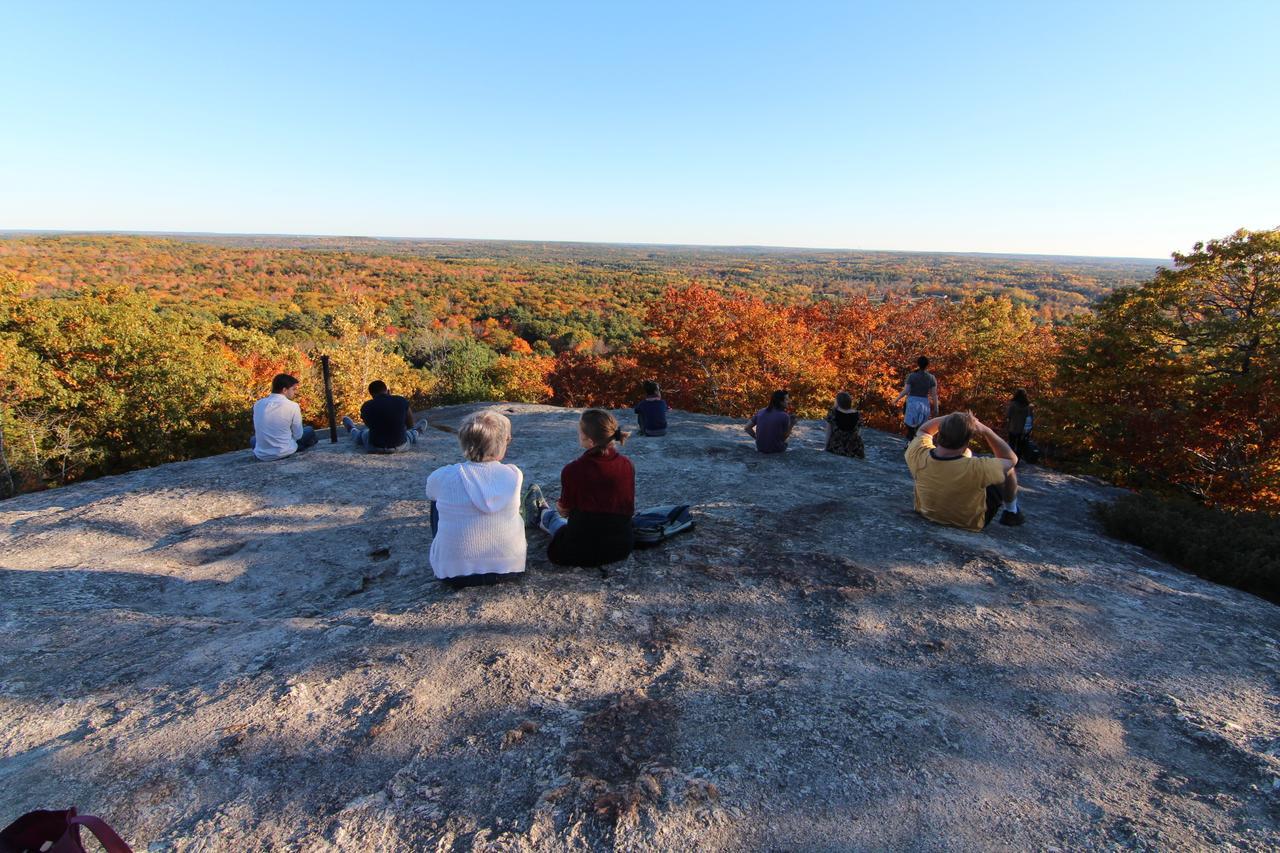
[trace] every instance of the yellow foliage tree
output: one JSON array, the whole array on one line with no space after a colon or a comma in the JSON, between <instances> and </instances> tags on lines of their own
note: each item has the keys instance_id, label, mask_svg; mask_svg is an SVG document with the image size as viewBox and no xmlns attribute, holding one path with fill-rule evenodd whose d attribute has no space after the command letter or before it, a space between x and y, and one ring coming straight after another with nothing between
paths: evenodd
<instances>
[{"instance_id":1,"label":"yellow foliage tree","mask_svg":"<svg viewBox=\"0 0 1280 853\"><path fill-rule=\"evenodd\" d=\"M349 415L358 418L360 406L368 397L367 386L374 380L385 381L393 393L420 400L430 394L434 383L429 373L415 369L391 349L391 342L386 335L387 319L374 302L364 295L358 293L334 319L332 340L327 344L315 346L310 354L312 363L311 386L318 398L322 399L322 378L320 372L320 355L326 354L330 356L334 397L338 416Z\"/></svg>"}]
</instances>

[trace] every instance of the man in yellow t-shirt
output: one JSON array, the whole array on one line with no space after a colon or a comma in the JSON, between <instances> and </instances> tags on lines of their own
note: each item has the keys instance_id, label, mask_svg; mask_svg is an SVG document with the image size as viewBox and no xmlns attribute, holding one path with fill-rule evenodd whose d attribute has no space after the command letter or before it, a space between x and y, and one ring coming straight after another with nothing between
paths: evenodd
<instances>
[{"instance_id":1,"label":"man in yellow t-shirt","mask_svg":"<svg viewBox=\"0 0 1280 853\"><path fill-rule=\"evenodd\" d=\"M1018 487L1015 470L1019 458L1003 439L969 412L957 412L943 417L936 417L920 425L916 438L910 442L905 452L906 461L915 483L915 510L932 521L980 532L1003 506L1000 523L1011 526L1021 525L1025 520L1018 506ZM970 441L977 436L983 437L995 457L973 457L968 448Z\"/></svg>"}]
</instances>

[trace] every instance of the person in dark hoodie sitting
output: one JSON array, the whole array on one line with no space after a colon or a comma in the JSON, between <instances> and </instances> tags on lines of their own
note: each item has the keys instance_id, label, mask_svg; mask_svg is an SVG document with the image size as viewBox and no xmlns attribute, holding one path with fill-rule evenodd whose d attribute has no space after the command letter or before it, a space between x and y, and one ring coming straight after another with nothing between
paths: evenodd
<instances>
[{"instance_id":1,"label":"person in dark hoodie sitting","mask_svg":"<svg viewBox=\"0 0 1280 853\"><path fill-rule=\"evenodd\" d=\"M427 427L426 418L415 422L409 401L404 396L390 394L386 383L381 380L375 380L367 387L371 398L361 406L361 416L366 426L360 427L349 417L344 417L343 422L357 446L365 448L372 453L393 453L405 450L416 443Z\"/></svg>"},{"instance_id":2,"label":"person in dark hoodie sitting","mask_svg":"<svg viewBox=\"0 0 1280 853\"><path fill-rule=\"evenodd\" d=\"M617 450L629 437L610 413L598 408L584 411L578 425L578 440L585 453L562 469L560 495L555 509L551 508L536 484L530 487L525 500L526 523L531 527L538 526L550 535L547 556L554 564L585 567L595 567L625 559L633 548L632 521L635 511L635 473L631 461Z\"/></svg>"},{"instance_id":3,"label":"person in dark hoodie sitting","mask_svg":"<svg viewBox=\"0 0 1280 853\"><path fill-rule=\"evenodd\" d=\"M637 417L639 433L644 436L660 437L665 435L668 427L667 420L667 413L670 407L662 397L658 382L651 380L646 380L643 384L643 389L646 397L635 406L634 411Z\"/></svg>"}]
</instances>

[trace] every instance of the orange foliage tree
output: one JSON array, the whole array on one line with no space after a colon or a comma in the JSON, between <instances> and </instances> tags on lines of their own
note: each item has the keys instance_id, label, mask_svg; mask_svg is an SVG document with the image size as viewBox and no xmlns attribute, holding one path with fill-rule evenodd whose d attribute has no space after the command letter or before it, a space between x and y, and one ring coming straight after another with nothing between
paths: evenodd
<instances>
[{"instance_id":1,"label":"orange foliage tree","mask_svg":"<svg viewBox=\"0 0 1280 853\"><path fill-rule=\"evenodd\" d=\"M826 410L837 372L827 357L823 339L809 323L806 308L769 303L757 297L740 293L722 294L697 285L682 290L672 289L650 307L643 339L631 350L643 376L632 376L630 395L635 397L640 379L658 377L674 407L743 417L766 404L773 389L788 388L798 412L813 417Z\"/></svg>"},{"instance_id":2,"label":"orange foliage tree","mask_svg":"<svg viewBox=\"0 0 1280 853\"><path fill-rule=\"evenodd\" d=\"M949 303L934 299L913 301L896 299L874 304L864 296L848 300L832 302L815 309L813 320L825 345L828 357L835 367L838 384L853 395L871 424L887 428L897 428L902 411L892 403L901 388L906 373L914 369L917 357L926 354L934 361L944 404L949 401L951 382L957 371L955 336L949 326L951 312Z\"/></svg>"},{"instance_id":3,"label":"orange foliage tree","mask_svg":"<svg viewBox=\"0 0 1280 853\"><path fill-rule=\"evenodd\" d=\"M548 400L554 392L548 382L556 363L553 357L535 355L530 352L523 355L503 355L496 358L491 368L492 380L496 397L505 401L536 403Z\"/></svg>"},{"instance_id":4,"label":"orange foliage tree","mask_svg":"<svg viewBox=\"0 0 1280 853\"><path fill-rule=\"evenodd\" d=\"M635 397L641 371L634 357L623 355L609 357L591 352L588 347L561 352L554 360L554 370L548 378L552 391L551 402L570 407L593 407L616 408L624 407Z\"/></svg>"}]
</instances>

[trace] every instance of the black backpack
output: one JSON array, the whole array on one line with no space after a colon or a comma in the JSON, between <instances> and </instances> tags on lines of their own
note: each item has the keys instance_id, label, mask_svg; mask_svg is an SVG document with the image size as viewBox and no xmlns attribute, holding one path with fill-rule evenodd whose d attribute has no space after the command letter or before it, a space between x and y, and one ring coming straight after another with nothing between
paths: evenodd
<instances>
[{"instance_id":1,"label":"black backpack","mask_svg":"<svg viewBox=\"0 0 1280 853\"><path fill-rule=\"evenodd\" d=\"M635 515L632 522L634 543L636 547L648 547L656 545L682 532L692 529L695 523L691 515L689 505L670 505L650 508Z\"/></svg>"}]
</instances>

